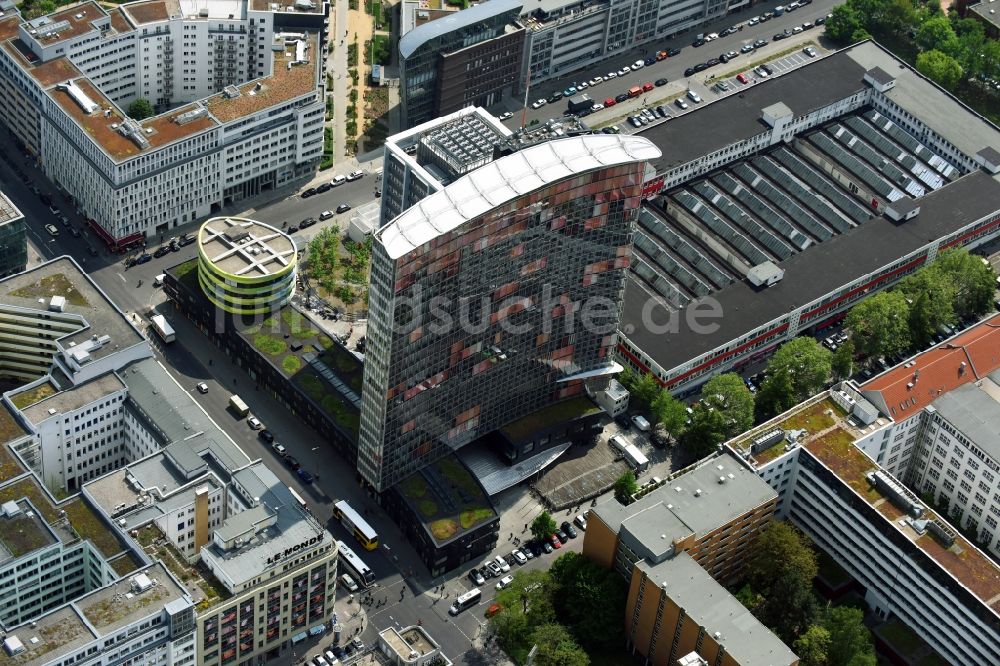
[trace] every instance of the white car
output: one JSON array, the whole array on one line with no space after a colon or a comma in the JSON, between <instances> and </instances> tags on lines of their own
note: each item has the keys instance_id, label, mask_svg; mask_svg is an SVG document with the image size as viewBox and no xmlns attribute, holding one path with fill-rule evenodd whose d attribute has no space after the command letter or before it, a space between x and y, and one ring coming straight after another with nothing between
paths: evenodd
<instances>
[{"instance_id":1,"label":"white car","mask_svg":"<svg viewBox=\"0 0 1000 666\"><path fill-rule=\"evenodd\" d=\"M712 32L705 36L705 41L711 41L719 38L719 37L718 33L717 33Z\"/></svg>"},{"instance_id":2,"label":"white car","mask_svg":"<svg viewBox=\"0 0 1000 666\"><path fill-rule=\"evenodd\" d=\"M599 77L594 77L596 78L592 78L589 82L589 85L592 87L598 85L603 82L603 78Z\"/></svg>"},{"instance_id":3,"label":"white car","mask_svg":"<svg viewBox=\"0 0 1000 666\"><path fill-rule=\"evenodd\" d=\"M347 181L346 177L342 175L336 175L331 181L331 185L334 187L341 185Z\"/></svg>"},{"instance_id":4,"label":"white car","mask_svg":"<svg viewBox=\"0 0 1000 666\"><path fill-rule=\"evenodd\" d=\"M196 385L198 392L202 394L206 394L207 393L209 389L207 384L203 382L201 382Z\"/></svg>"},{"instance_id":5,"label":"white car","mask_svg":"<svg viewBox=\"0 0 1000 666\"><path fill-rule=\"evenodd\" d=\"M811 58L815 58L817 55L816 49L811 46L809 46L804 49L804 53Z\"/></svg>"},{"instance_id":6,"label":"white car","mask_svg":"<svg viewBox=\"0 0 1000 666\"><path fill-rule=\"evenodd\" d=\"M354 580L350 575L346 573L340 576L340 582L345 589L352 593L359 591L359 587Z\"/></svg>"},{"instance_id":7,"label":"white car","mask_svg":"<svg viewBox=\"0 0 1000 666\"><path fill-rule=\"evenodd\" d=\"M643 60L637 60L631 66L633 70L637 70L642 68L646 65L645 64Z\"/></svg>"},{"instance_id":8,"label":"white car","mask_svg":"<svg viewBox=\"0 0 1000 666\"><path fill-rule=\"evenodd\" d=\"M594 104L591 108L591 111L594 112L599 111L604 109L604 105L601 103L596 103L598 104Z\"/></svg>"},{"instance_id":9,"label":"white car","mask_svg":"<svg viewBox=\"0 0 1000 666\"><path fill-rule=\"evenodd\" d=\"M357 170L350 173L347 177L347 181L352 181L360 179L364 176L364 171Z\"/></svg>"},{"instance_id":10,"label":"white car","mask_svg":"<svg viewBox=\"0 0 1000 666\"><path fill-rule=\"evenodd\" d=\"M511 554L512 556L519 565L523 565L527 563L527 557L518 549L514 549Z\"/></svg>"},{"instance_id":11,"label":"white car","mask_svg":"<svg viewBox=\"0 0 1000 666\"><path fill-rule=\"evenodd\" d=\"M548 102L544 99L540 99L532 103L532 108L535 109L541 108L543 106Z\"/></svg>"},{"instance_id":12,"label":"white car","mask_svg":"<svg viewBox=\"0 0 1000 666\"><path fill-rule=\"evenodd\" d=\"M760 21L760 17L753 17L748 21L748 25L751 26L757 25Z\"/></svg>"},{"instance_id":13,"label":"white car","mask_svg":"<svg viewBox=\"0 0 1000 666\"><path fill-rule=\"evenodd\" d=\"M792 33L795 34L799 34L803 32L803 28L801 26L797 26L793 28Z\"/></svg>"},{"instance_id":14,"label":"white car","mask_svg":"<svg viewBox=\"0 0 1000 666\"><path fill-rule=\"evenodd\" d=\"M281 457L284 458L287 454L286 447L276 441L271 444L272 449Z\"/></svg>"},{"instance_id":15,"label":"white car","mask_svg":"<svg viewBox=\"0 0 1000 666\"><path fill-rule=\"evenodd\" d=\"M683 110L685 110L689 108L687 103L685 102L683 98L677 98L675 101L675 105L679 108Z\"/></svg>"},{"instance_id":16,"label":"white car","mask_svg":"<svg viewBox=\"0 0 1000 666\"><path fill-rule=\"evenodd\" d=\"M607 74L605 78L608 79L613 79L617 77L618 75L616 72L612 71Z\"/></svg>"},{"instance_id":17,"label":"white car","mask_svg":"<svg viewBox=\"0 0 1000 666\"><path fill-rule=\"evenodd\" d=\"M510 571L510 567L504 558L500 556L496 556L494 561L500 569L502 573L506 573Z\"/></svg>"},{"instance_id":18,"label":"white car","mask_svg":"<svg viewBox=\"0 0 1000 666\"><path fill-rule=\"evenodd\" d=\"M699 104L702 102L702 98L694 91L690 90L687 92L687 96L693 103Z\"/></svg>"},{"instance_id":19,"label":"white car","mask_svg":"<svg viewBox=\"0 0 1000 666\"><path fill-rule=\"evenodd\" d=\"M512 575L507 575L500 579L500 580L496 585L496 590L502 590L510 586L514 579Z\"/></svg>"},{"instance_id":20,"label":"white car","mask_svg":"<svg viewBox=\"0 0 1000 666\"><path fill-rule=\"evenodd\" d=\"M589 83L585 81L583 81L575 85L578 91L586 89L589 87Z\"/></svg>"},{"instance_id":21,"label":"white car","mask_svg":"<svg viewBox=\"0 0 1000 666\"><path fill-rule=\"evenodd\" d=\"M587 518L582 514L578 514L574 519L574 523L582 530L586 531L587 527Z\"/></svg>"},{"instance_id":22,"label":"white car","mask_svg":"<svg viewBox=\"0 0 1000 666\"><path fill-rule=\"evenodd\" d=\"M513 117L513 113L508 111L503 113L497 118L502 121L509 119Z\"/></svg>"},{"instance_id":23,"label":"white car","mask_svg":"<svg viewBox=\"0 0 1000 666\"><path fill-rule=\"evenodd\" d=\"M248 416L247 422L250 428L254 430L258 430L262 428L263 424L254 416Z\"/></svg>"}]
</instances>

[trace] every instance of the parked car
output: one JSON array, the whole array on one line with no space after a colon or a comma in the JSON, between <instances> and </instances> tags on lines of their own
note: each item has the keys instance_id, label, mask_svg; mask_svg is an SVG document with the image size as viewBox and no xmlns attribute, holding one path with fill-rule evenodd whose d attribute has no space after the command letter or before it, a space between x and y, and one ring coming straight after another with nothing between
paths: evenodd
<instances>
[{"instance_id":1,"label":"parked car","mask_svg":"<svg viewBox=\"0 0 1000 666\"><path fill-rule=\"evenodd\" d=\"M669 82L667 78L658 78L654 83L655 86L660 87L667 84Z\"/></svg>"},{"instance_id":2,"label":"parked car","mask_svg":"<svg viewBox=\"0 0 1000 666\"><path fill-rule=\"evenodd\" d=\"M495 561L491 561L487 562L485 568L493 575L490 577L497 577L502 574L502 570L499 564Z\"/></svg>"},{"instance_id":3,"label":"parked car","mask_svg":"<svg viewBox=\"0 0 1000 666\"><path fill-rule=\"evenodd\" d=\"M541 108L543 106L547 103L547 100L543 99L539 99L532 103L532 108L535 109Z\"/></svg>"},{"instance_id":4,"label":"parked car","mask_svg":"<svg viewBox=\"0 0 1000 666\"><path fill-rule=\"evenodd\" d=\"M755 48L760 48L767 45L768 42L764 39L760 38L756 40L755 40L754 44L753 44Z\"/></svg>"},{"instance_id":5,"label":"parked car","mask_svg":"<svg viewBox=\"0 0 1000 666\"><path fill-rule=\"evenodd\" d=\"M552 553L554 548L550 540L543 540L540 544L541 550L542 548L543 553L548 554ZM558 539L555 540L558 541Z\"/></svg>"},{"instance_id":6,"label":"parked car","mask_svg":"<svg viewBox=\"0 0 1000 666\"><path fill-rule=\"evenodd\" d=\"M577 93L577 87L571 86L562 91L562 95L566 97L571 97Z\"/></svg>"},{"instance_id":7,"label":"parked car","mask_svg":"<svg viewBox=\"0 0 1000 666\"><path fill-rule=\"evenodd\" d=\"M323 183L316 188L317 194L321 194L326 192L332 189L333 185L327 182L328 183Z\"/></svg>"},{"instance_id":8,"label":"parked car","mask_svg":"<svg viewBox=\"0 0 1000 666\"><path fill-rule=\"evenodd\" d=\"M508 575L501 578L496 584L496 590L502 590L510 586L515 578L511 575Z\"/></svg>"},{"instance_id":9,"label":"parked car","mask_svg":"<svg viewBox=\"0 0 1000 666\"><path fill-rule=\"evenodd\" d=\"M702 98L694 90L690 90L687 92L687 96L693 103L699 104L702 102Z\"/></svg>"},{"instance_id":10,"label":"parked car","mask_svg":"<svg viewBox=\"0 0 1000 666\"><path fill-rule=\"evenodd\" d=\"M209 389L207 384L203 382L199 382L196 386L197 390L202 394L206 394L207 393Z\"/></svg>"},{"instance_id":11,"label":"parked car","mask_svg":"<svg viewBox=\"0 0 1000 666\"><path fill-rule=\"evenodd\" d=\"M316 188L309 188L307 189L301 193L301 198L308 198L316 194L317 192Z\"/></svg>"},{"instance_id":12,"label":"parked car","mask_svg":"<svg viewBox=\"0 0 1000 666\"><path fill-rule=\"evenodd\" d=\"M571 539L575 539L578 535L576 530L570 522L564 521L560 526L562 531Z\"/></svg>"},{"instance_id":13,"label":"parked car","mask_svg":"<svg viewBox=\"0 0 1000 666\"><path fill-rule=\"evenodd\" d=\"M339 214L351 210L351 206L350 205L346 203L342 203L337 207L336 212Z\"/></svg>"},{"instance_id":14,"label":"parked car","mask_svg":"<svg viewBox=\"0 0 1000 666\"><path fill-rule=\"evenodd\" d=\"M664 118L669 116L669 113L663 105L659 105L654 109L659 117Z\"/></svg>"},{"instance_id":15,"label":"parked car","mask_svg":"<svg viewBox=\"0 0 1000 666\"><path fill-rule=\"evenodd\" d=\"M135 265L141 265L148 262L152 260L152 255L144 253L135 258Z\"/></svg>"},{"instance_id":16,"label":"parked car","mask_svg":"<svg viewBox=\"0 0 1000 666\"><path fill-rule=\"evenodd\" d=\"M279 443L275 441L271 445L272 450L280 457L284 457L284 456L288 455L286 447Z\"/></svg>"},{"instance_id":17,"label":"parked car","mask_svg":"<svg viewBox=\"0 0 1000 666\"><path fill-rule=\"evenodd\" d=\"M345 573L340 576L339 579L343 587L352 593L359 591L359 587L352 577L349 574Z\"/></svg>"},{"instance_id":18,"label":"parked car","mask_svg":"<svg viewBox=\"0 0 1000 666\"><path fill-rule=\"evenodd\" d=\"M527 557L518 549L514 549L511 554L514 559L519 565L523 565L527 563Z\"/></svg>"},{"instance_id":19,"label":"parked car","mask_svg":"<svg viewBox=\"0 0 1000 666\"><path fill-rule=\"evenodd\" d=\"M267 429L263 429L258 432L258 437L269 444L274 442L274 436L272 432Z\"/></svg>"},{"instance_id":20,"label":"parked car","mask_svg":"<svg viewBox=\"0 0 1000 666\"><path fill-rule=\"evenodd\" d=\"M641 121L636 117L630 115L627 119L632 126L639 129L642 125Z\"/></svg>"},{"instance_id":21,"label":"parked car","mask_svg":"<svg viewBox=\"0 0 1000 666\"><path fill-rule=\"evenodd\" d=\"M587 527L587 519L583 514L579 514L574 518L574 522L583 530L586 531Z\"/></svg>"},{"instance_id":22,"label":"parked car","mask_svg":"<svg viewBox=\"0 0 1000 666\"><path fill-rule=\"evenodd\" d=\"M503 557L498 555L494 561L499 567L502 573L506 573L510 571L510 566L507 562Z\"/></svg>"},{"instance_id":23,"label":"parked car","mask_svg":"<svg viewBox=\"0 0 1000 666\"><path fill-rule=\"evenodd\" d=\"M364 172L360 170L355 170L348 174L347 179L349 181L354 181L363 178Z\"/></svg>"},{"instance_id":24,"label":"parked car","mask_svg":"<svg viewBox=\"0 0 1000 666\"><path fill-rule=\"evenodd\" d=\"M689 77L695 74L696 73L694 68L692 67L688 67L684 72L684 77Z\"/></svg>"},{"instance_id":25,"label":"parked car","mask_svg":"<svg viewBox=\"0 0 1000 666\"><path fill-rule=\"evenodd\" d=\"M310 217L303 220L299 225L299 229L304 229L309 227L317 223L317 219Z\"/></svg>"},{"instance_id":26,"label":"parked car","mask_svg":"<svg viewBox=\"0 0 1000 666\"><path fill-rule=\"evenodd\" d=\"M569 539L565 532L562 531L562 529L556 529L555 535L559 541L563 544L567 543Z\"/></svg>"},{"instance_id":27,"label":"parked car","mask_svg":"<svg viewBox=\"0 0 1000 666\"><path fill-rule=\"evenodd\" d=\"M744 54L748 53L753 51L755 47L751 44L745 44L745 45L741 47L740 52Z\"/></svg>"},{"instance_id":28,"label":"parked car","mask_svg":"<svg viewBox=\"0 0 1000 666\"><path fill-rule=\"evenodd\" d=\"M603 104L605 108L607 108L613 106L617 104L617 100L614 98L608 98L604 100Z\"/></svg>"},{"instance_id":29,"label":"parked car","mask_svg":"<svg viewBox=\"0 0 1000 666\"><path fill-rule=\"evenodd\" d=\"M625 93L616 96L615 101L621 103L619 102L624 102L629 99L629 95Z\"/></svg>"},{"instance_id":30,"label":"parked car","mask_svg":"<svg viewBox=\"0 0 1000 666\"><path fill-rule=\"evenodd\" d=\"M561 549L562 543L556 534L551 534L549 541L550 547L556 549Z\"/></svg>"},{"instance_id":31,"label":"parked car","mask_svg":"<svg viewBox=\"0 0 1000 666\"><path fill-rule=\"evenodd\" d=\"M676 48L670 48L672 49L668 49L667 53L669 57L674 57L680 55L681 51L680 49Z\"/></svg>"},{"instance_id":32,"label":"parked car","mask_svg":"<svg viewBox=\"0 0 1000 666\"><path fill-rule=\"evenodd\" d=\"M254 430L258 430L262 428L263 424L254 416L248 416L247 422L250 428Z\"/></svg>"},{"instance_id":33,"label":"parked car","mask_svg":"<svg viewBox=\"0 0 1000 666\"><path fill-rule=\"evenodd\" d=\"M809 57L814 59L817 55L817 50L812 46L808 46L802 51Z\"/></svg>"},{"instance_id":34,"label":"parked car","mask_svg":"<svg viewBox=\"0 0 1000 666\"><path fill-rule=\"evenodd\" d=\"M737 79L740 83L744 84L748 84L750 81L749 76L745 72L737 75Z\"/></svg>"},{"instance_id":35,"label":"parked car","mask_svg":"<svg viewBox=\"0 0 1000 666\"><path fill-rule=\"evenodd\" d=\"M499 120L504 121L509 119L513 117L513 113L509 111L502 113L498 118Z\"/></svg>"},{"instance_id":36,"label":"parked car","mask_svg":"<svg viewBox=\"0 0 1000 666\"><path fill-rule=\"evenodd\" d=\"M304 483L309 484L313 483L314 479L313 475L303 468L296 469L297 474Z\"/></svg>"},{"instance_id":37,"label":"parked car","mask_svg":"<svg viewBox=\"0 0 1000 666\"><path fill-rule=\"evenodd\" d=\"M288 467L294 471L300 470L300 464L295 457L289 455L283 459L285 463Z\"/></svg>"},{"instance_id":38,"label":"parked car","mask_svg":"<svg viewBox=\"0 0 1000 666\"><path fill-rule=\"evenodd\" d=\"M473 568L469 573L469 578L472 583L476 586L481 586L485 584L485 579L481 572L477 568Z\"/></svg>"},{"instance_id":39,"label":"parked car","mask_svg":"<svg viewBox=\"0 0 1000 666\"><path fill-rule=\"evenodd\" d=\"M548 103L553 103L558 101L562 99L564 95L561 91L556 91L551 94L547 100Z\"/></svg>"},{"instance_id":40,"label":"parked car","mask_svg":"<svg viewBox=\"0 0 1000 666\"><path fill-rule=\"evenodd\" d=\"M170 249L169 246L160 246L153 254L153 258L159 258L164 256L170 253Z\"/></svg>"}]
</instances>

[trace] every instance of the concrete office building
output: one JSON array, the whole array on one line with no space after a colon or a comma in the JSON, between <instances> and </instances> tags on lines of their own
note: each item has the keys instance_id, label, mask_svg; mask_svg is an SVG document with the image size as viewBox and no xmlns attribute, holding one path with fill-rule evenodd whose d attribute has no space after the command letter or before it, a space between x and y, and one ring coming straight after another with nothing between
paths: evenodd
<instances>
[{"instance_id":1,"label":"concrete office building","mask_svg":"<svg viewBox=\"0 0 1000 666\"><path fill-rule=\"evenodd\" d=\"M664 0L660 1L634 0L619 2L608 0L543 0L525 6L520 22L526 29L523 81L530 77L531 85L592 66L634 48L677 35L751 4L751 0Z\"/></svg>"},{"instance_id":2,"label":"concrete office building","mask_svg":"<svg viewBox=\"0 0 1000 666\"><path fill-rule=\"evenodd\" d=\"M604 567L613 568L630 582L624 618L629 648L653 664L673 664L693 651L714 664L750 665L797 664L797 657L722 587L740 577L746 557L758 533L769 523L775 512L777 493L729 453L707 459L663 483L645 486L629 506L610 499L590 511L582 554Z\"/></svg>"},{"instance_id":3,"label":"concrete office building","mask_svg":"<svg viewBox=\"0 0 1000 666\"><path fill-rule=\"evenodd\" d=\"M125 662L141 666L186 666L196 664L196 639L193 604L185 589L161 563L149 565L116 582L77 599L28 623L4 626L3 650L0 654L0 664L15 666L45 666L71 663L86 666L106 666Z\"/></svg>"},{"instance_id":4,"label":"concrete office building","mask_svg":"<svg viewBox=\"0 0 1000 666\"><path fill-rule=\"evenodd\" d=\"M324 82L321 68L327 5L304 0L288 6L250 0L193 2L189 0L143 0L107 10L89 1L28 21L11 12L0 20L0 81L11 102L0 111L0 119L38 160L45 173L71 196L94 230L111 248L120 248L219 210L222 206L314 173L321 156ZM128 104L140 98L150 101L161 114L138 122L126 116Z\"/></svg>"},{"instance_id":5,"label":"concrete office building","mask_svg":"<svg viewBox=\"0 0 1000 666\"><path fill-rule=\"evenodd\" d=\"M198 279L205 296L217 307L229 313L240 315L266 314L278 309L288 303L294 292L297 262L297 251L294 243L288 235L269 225L249 219L224 217L212 219L203 224L198 233Z\"/></svg>"},{"instance_id":6,"label":"concrete office building","mask_svg":"<svg viewBox=\"0 0 1000 666\"><path fill-rule=\"evenodd\" d=\"M619 360L641 372L651 371L665 387L678 394L689 394L716 373L739 369L766 356L782 342L836 323L850 307L872 293L888 287L951 247L975 248L1000 233L1000 130L873 42L863 42L703 106L694 112L636 131L659 146L664 157L654 162L664 191L643 206L624 303ZM698 323L711 326L699 333Z\"/></svg>"},{"instance_id":7,"label":"concrete office building","mask_svg":"<svg viewBox=\"0 0 1000 666\"><path fill-rule=\"evenodd\" d=\"M646 141L609 134L563 138L529 146L467 173L385 223L375 234L358 462L364 480L382 492L420 468L478 438L556 402L584 395L584 382L605 383L620 367L611 360L619 302L647 162L659 153ZM576 327L570 339L568 326L584 305L592 309L598 301L603 309L589 327ZM433 299L437 315L445 312L448 321L413 318L412 313L427 313Z\"/></svg>"},{"instance_id":8,"label":"concrete office building","mask_svg":"<svg viewBox=\"0 0 1000 666\"><path fill-rule=\"evenodd\" d=\"M950 663L986 664L1000 662L1000 614L995 601L1000 597L1000 567L974 544L956 532L944 515L938 514L875 459L886 461L909 455L912 469L954 470L960 483L973 476L966 505L952 505L963 524L993 545L995 531L985 521L994 502L977 484L990 485L986 454L951 426L946 417L939 420L935 404L951 390L993 392L993 380L976 372L994 372L1000 364L997 354L997 328L994 320L943 345L858 388L847 382L802 404L732 441L727 446L741 457L779 494L778 513L801 528L863 587L865 599L878 619L899 618ZM938 502L958 497L943 484L949 476L925 486ZM957 423L963 423L965 407L953 412L952 396L939 403ZM924 369L911 389L900 381L912 382L915 369ZM985 366L980 370L967 369L978 360ZM925 458L939 462L913 464ZM974 375L968 380L959 379L966 373ZM951 439L938 436L947 431Z\"/></svg>"},{"instance_id":9,"label":"concrete office building","mask_svg":"<svg viewBox=\"0 0 1000 666\"><path fill-rule=\"evenodd\" d=\"M27 265L27 227L23 215L6 196L0 193L0 279L8 276L24 271Z\"/></svg>"},{"instance_id":10,"label":"concrete office building","mask_svg":"<svg viewBox=\"0 0 1000 666\"><path fill-rule=\"evenodd\" d=\"M416 10L419 23L401 35L398 46L403 128L410 128L465 107L478 106L488 107L498 103L517 83L521 70L520 62L524 40L524 30L515 22L522 8L522 0L489 0L459 12L448 13L432 20L419 20L421 10Z\"/></svg>"}]
</instances>

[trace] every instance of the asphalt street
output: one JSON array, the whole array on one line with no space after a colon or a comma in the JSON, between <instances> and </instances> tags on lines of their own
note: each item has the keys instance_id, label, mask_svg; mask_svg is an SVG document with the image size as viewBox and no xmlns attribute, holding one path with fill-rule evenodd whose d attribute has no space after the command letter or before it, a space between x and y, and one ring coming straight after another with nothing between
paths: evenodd
<instances>
[{"instance_id":1,"label":"asphalt street","mask_svg":"<svg viewBox=\"0 0 1000 666\"><path fill-rule=\"evenodd\" d=\"M686 81L683 74L686 69L714 58L730 50L739 51L744 44L760 39L770 40L776 34L828 14L841 0L815 0L811 4L754 26L745 25L750 19L772 10L777 5L788 4L782 0L772 0L726 17L714 23L691 30L683 35L667 40L652 42L602 62L564 76L542 82L527 92L528 106L524 113L525 125L535 120L543 122L551 118L560 118L568 108L565 99L533 110L529 105L540 98L548 98L553 92L562 91L578 82L619 71L624 65L631 65L637 60L671 48L680 48L681 54L652 64L639 70L603 83L591 89L584 90L596 103L625 92L631 87L664 78L673 83ZM744 24L743 30L695 48L692 44L697 33L709 34L739 24ZM512 129L519 127L522 121L523 99L506 103L505 108L515 114L504 123ZM742 63L750 63L760 58L760 54L742 54L729 63L713 68L718 71L728 71ZM776 53L785 49L791 40L782 40L764 48ZM823 29L821 25L802 34L817 40L822 34ZM591 126L600 125L600 115L585 117L584 122ZM711 69L690 78L699 81L712 74ZM609 112L608 116L623 115Z\"/></svg>"}]
</instances>

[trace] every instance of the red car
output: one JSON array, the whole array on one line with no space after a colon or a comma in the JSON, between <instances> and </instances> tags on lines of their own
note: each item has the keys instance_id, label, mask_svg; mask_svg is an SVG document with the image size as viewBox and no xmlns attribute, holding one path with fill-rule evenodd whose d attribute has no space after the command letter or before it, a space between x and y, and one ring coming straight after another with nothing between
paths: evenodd
<instances>
[{"instance_id":1,"label":"red car","mask_svg":"<svg viewBox=\"0 0 1000 666\"><path fill-rule=\"evenodd\" d=\"M550 541L554 549L561 549L562 544L557 535L553 533L550 537Z\"/></svg>"},{"instance_id":2,"label":"red car","mask_svg":"<svg viewBox=\"0 0 1000 666\"><path fill-rule=\"evenodd\" d=\"M648 92L653 90L654 86L652 82L648 82L644 84L642 88L644 92Z\"/></svg>"},{"instance_id":3,"label":"red car","mask_svg":"<svg viewBox=\"0 0 1000 666\"><path fill-rule=\"evenodd\" d=\"M604 106L605 108L613 106L617 103L615 99L616 98L612 98L608 97L604 102Z\"/></svg>"},{"instance_id":4,"label":"red car","mask_svg":"<svg viewBox=\"0 0 1000 666\"><path fill-rule=\"evenodd\" d=\"M745 84L749 83L749 78L746 73L741 73L737 75L737 79L740 83Z\"/></svg>"}]
</instances>

